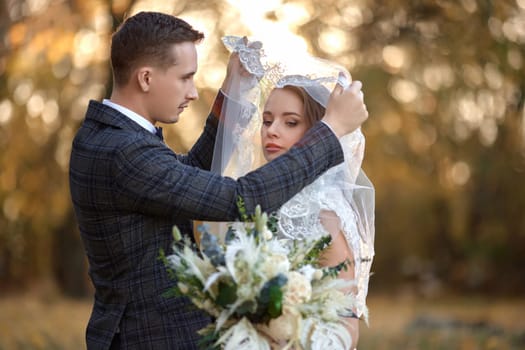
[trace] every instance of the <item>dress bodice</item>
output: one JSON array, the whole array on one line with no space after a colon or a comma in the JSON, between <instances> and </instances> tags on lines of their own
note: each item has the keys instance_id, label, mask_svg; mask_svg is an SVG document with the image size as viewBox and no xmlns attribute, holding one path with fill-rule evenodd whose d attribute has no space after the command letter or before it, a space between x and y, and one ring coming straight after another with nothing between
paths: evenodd
<instances>
[{"instance_id":1,"label":"dress bodice","mask_svg":"<svg viewBox=\"0 0 525 350\"><path fill-rule=\"evenodd\" d=\"M359 129L354 132L340 139L345 155L345 162L327 171L315 181L286 202L277 213L278 223L278 235L288 239L317 239L328 234L320 222L320 211L333 211L340 220L341 230L355 257L355 271L358 293L358 315L364 308L368 287L371 264L374 252L373 209L373 188L361 169L364 152L365 138Z\"/></svg>"}]
</instances>

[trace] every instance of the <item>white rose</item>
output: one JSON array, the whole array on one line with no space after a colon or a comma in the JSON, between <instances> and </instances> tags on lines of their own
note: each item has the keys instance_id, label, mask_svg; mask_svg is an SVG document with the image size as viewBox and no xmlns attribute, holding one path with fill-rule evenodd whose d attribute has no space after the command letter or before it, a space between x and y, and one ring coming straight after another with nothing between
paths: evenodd
<instances>
[{"instance_id":1,"label":"white rose","mask_svg":"<svg viewBox=\"0 0 525 350\"><path fill-rule=\"evenodd\" d=\"M286 255L279 254L275 254L270 256L270 258L265 260L261 268L264 275L270 278L274 277L280 273L287 274L290 267L290 263Z\"/></svg>"},{"instance_id":2,"label":"white rose","mask_svg":"<svg viewBox=\"0 0 525 350\"><path fill-rule=\"evenodd\" d=\"M288 274L288 281L286 287L284 298L284 302L289 305L295 305L299 303L303 303L311 299L312 289L310 282L307 277L296 271L293 271Z\"/></svg>"},{"instance_id":3,"label":"white rose","mask_svg":"<svg viewBox=\"0 0 525 350\"><path fill-rule=\"evenodd\" d=\"M323 276L323 271L319 269L317 269L314 274L313 276L313 280L321 280Z\"/></svg>"}]
</instances>

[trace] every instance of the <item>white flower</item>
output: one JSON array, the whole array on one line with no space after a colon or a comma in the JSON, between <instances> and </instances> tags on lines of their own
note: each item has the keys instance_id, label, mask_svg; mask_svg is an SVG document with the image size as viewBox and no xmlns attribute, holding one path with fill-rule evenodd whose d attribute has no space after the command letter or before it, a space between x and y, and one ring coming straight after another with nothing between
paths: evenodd
<instances>
[{"instance_id":1,"label":"white flower","mask_svg":"<svg viewBox=\"0 0 525 350\"><path fill-rule=\"evenodd\" d=\"M237 293L237 297L240 299L246 300L250 300L255 298L259 290L255 290L252 285L246 284L247 283L239 285L238 284Z\"/></svg>"},{"instance_id":2,"label":"white flower","mask_svg":"<svg viewBox=\"0 0 525 350\"><path fill-rule=\"evenodd\" d=\"M302 274L310 281L317 279L321 279L315 277L319 275L317 274L320 273L322 277L322 271L319 270L310 265L305 265L299 269L299 272Z\"/></svg>"},{"instance_id":3,"label":"white flower","mask_svg":"<svg viewBox=\"0 0 525 350\"><path fill-rule=\"evenodd\" d=\"M180 242L174 246L174 254L166 257L168 265L175 271L179 281L177 285L179 291L189 297L196 307L205 311L216 319L215 324L205 329L202 334L210 336L213 331L218 332L219 339L215 345L224 350L270 350L270 339L280 346L290 349L300 348L315 350L347 349L351 344L351 338L340 317L346 313L357 308L355 295L342 292L354 286L356 282L324 276L322 269L315 268L315 261L310 265L303 265L303 260L315 241L298 243L287 240L275 239L266 226L267 218L258 207L255 222L232 224L235 232L221 248L224 252L224 263L217 267L218 261L212 262L207 254L194 250L189 239ZM281 290L283 294L281 316L272 319L266 324L253 324L246 318L240 318L237 311L242 310L242 315L252 315L261 308L257 303L261 294L261 289L271 279L281 274L287 277L287 281ZM261 235L256 237L249 232L255 228ZM219 288L226 285L233 289L229 291ZM222 297L221 302L217 302L218 295ZM235 291L235 295L231 295L231 291Z\"/></svg>"},{"instance_id":4,"label":"white flower","mask_svg":"<svg viewBox=\"0 0 525 350\"><path fill-rule=\"evenodd\" d=\"M290 263L286 255L278 254L274 254L267 259L262 262L261 271L268 279L278 275L279 273L288 274L290 267Z\"/></svg>"},{"instance_id":5,"label":"white flower","mask_svg":"<svg viewBox=\"0 0 525 350\"><path fill-rule=\"evenodd\" d=\"M273 254L278 254L287 256L287 259L289 259L288 256L290 253L289 244L289 240L285 239L274 239L267 241L265 245L269 250Z\"/></svg>"},{"instance_id":6,"label":"white flower","mask_svg":"<svg viewBox=\"0 0 525 350\"><path fill-rule=\"evenodd\" d=\"M250 274L256 269L254 268L261 256L261 246L257 244L256 240L253 236L249 236L245 234L240 234L238 238L230 242L227 247L225 254L226 267L236 283L245 283L248 276Z\"/></svg>"},{"instance_id":7,"label":"white flower","mask_svg":"<svg viewBox=\"0 0 525 350\"><path fill-rule=\"evenodd\" d=\"M310 300L312 292L312 287L309 280L302 274L296 271L291 271L288 275L288 281L286 287L284 298L285 304L292 305L303 303Z\"/></svg>"},{"instance_id":8,"label":"white flower","mask_svg":"<svg viewBox=\"0 0 525 350\"><path fill-rule=\"evenodd\" d=\"M330 293L325 303L326 307L323 310L322 314L326 319L337 320L339 315L338 310L352 309L354 299L349 295L338 289L333 289Z\"/></svg>"},{"instance_id":9,"label":"white flower","mask_svg":"<svg viewBox=\"0 0 525 350\"><path fill-rule=\"evenodd\" d=\"M243 318L228 330L217 342L217 344L222 344L224 350L270 350L270 346L267 340L261 335L257 331L250 322Z\"/></svg>"},{"instance_id":10,"label":"white flower","mask_svg":"<svg viewBox=\"0 0 525 350\"><path fill-rule=\"evenodd\" d=\"M318 320L308 319L304 321L303 333L301 336L302 347L314 350L344 350L349 349L352 343L352 339L350 334L343 324L334 322L329 323L323 322L319 322Z\"/></svg>"},{"instance_id":11,"label":"white flower","mask_svg":"<svg viewBox=\"0 0 525 350\"><path fill-rule=\"evenodd\" d=\"M273 238L273 234L266 226L263 231L263 237L265 240L269 240Z\"/></svg>"},{"instance_id":12,"label":"white flower","mask_svg":"<svg viewBox=\"0 0 525 350\"><path fill-rule=\"evenodd\" d=\"M301 315L296 312L291 307L283 306L283 313L278 317L270 320L268 325L261 324L257 326L264 333L268 334L271 338L277 342L283 341L287 341L296 337L295 333L301 320Z\"/></svg>"},{"instance_id":13,"label":"white flower","mask_svg":"<svg viewBox=\"0 0 525 350\"><path fill-rule=\"evenodd\" d=\"M227 269L223 266L219 266L214 273L209 276L204 286L204 290L206 291L208 290L212 290L212 295L216 295L217 289L216 281L217 282L219 281L221 277L228 277L229 275Z\"/></svg>"}]
</instances>

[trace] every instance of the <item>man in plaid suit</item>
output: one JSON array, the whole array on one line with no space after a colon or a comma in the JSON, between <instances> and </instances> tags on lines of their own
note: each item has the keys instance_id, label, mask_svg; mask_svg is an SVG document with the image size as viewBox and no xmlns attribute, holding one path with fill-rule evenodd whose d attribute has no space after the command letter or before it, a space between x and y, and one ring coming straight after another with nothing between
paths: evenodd
<instances>
[{"instance_id":1,"label":"man in plaid suit","mask_svg":"<svg viewBox=\"0 0 525 350\"><path fill-rule=\"evenodd\" d=\"M189 307L189 301L184 298L166 298L162 295L172 284L158 255L160 249L170 250L172 226L177 225L184 234L191 235L191 219L227 221L238 219L236 200L241 195L250 213L259 203L265 211L274 211L323 172L343 161L343 154L337 138L354 130L369 116L358 94L359 87L334 89L324 121L313 127L295 148L263 167L237 180L222 177L209 171L223 95L219 92L202 134L188 155L178 155L165 145L156 133L155 123L175 123L179 115L190 102L198 97L193 80L197 67L196 45L204 35L174 16L151 12L143 12L127 19L112 37L111 56L114 85L111 98L102 102L90 101L85 118L73 142L70 164L70 189L80 231L90 266L90 276L95 287L94 304L86 333L87 349L194 349L198 339L197 331L211 321L206 315ZM229 64L229 72L242 69L237 57L233 54ZM228 74L223 88L227 89Z\"/></svg>"}]
</instances>

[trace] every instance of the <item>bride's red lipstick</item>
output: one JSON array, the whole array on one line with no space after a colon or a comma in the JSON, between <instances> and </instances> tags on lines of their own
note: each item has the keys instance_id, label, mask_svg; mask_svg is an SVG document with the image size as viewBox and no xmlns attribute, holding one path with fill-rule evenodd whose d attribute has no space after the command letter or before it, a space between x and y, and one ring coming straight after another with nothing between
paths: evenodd
<instances>
[{"instance_id":1,"label":"bride's red lipstick","mask_svg":"<svg viewBox=\"0 0 525 350\"><path fill-rule=\"evenodd\" d=\"M282 150L282 147L276 144L272 143L269 143L265 144L265 150L269 153L273 153L278 152Z\"/></svg>"}]
</instances>

